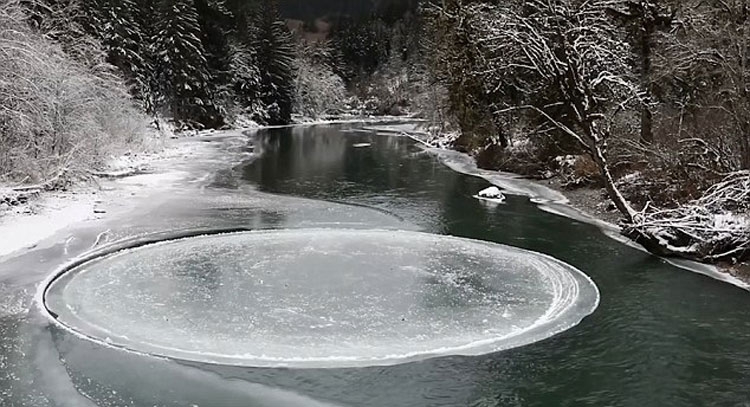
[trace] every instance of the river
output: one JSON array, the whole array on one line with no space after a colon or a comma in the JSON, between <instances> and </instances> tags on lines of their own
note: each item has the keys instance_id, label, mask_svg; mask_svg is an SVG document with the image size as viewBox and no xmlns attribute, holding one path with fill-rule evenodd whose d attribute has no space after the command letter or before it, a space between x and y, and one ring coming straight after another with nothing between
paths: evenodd
<instances>
[{"instance_id":1,"label":"river","mask_svg":"<svg viewBox=\"0 0 750 407\"><path fill-rule=\"evenodd\" d=\"M80 244L53 240L0 265L0 399L0 406L268 406L285 405L384 406L735 406L750 405L750 297L744 290L672 266L662 260L608 238L595 226L543 211L527 197L509 195L505 204L491 205L474 198L475 193L489 186L488 181L453 171L409 138L383 135L351 125L267 129L226 145L220 136L210 140L222 155L238 157L238 150L253 149L254 157L222 166L220 159L199 168L212 173L208 180L188 184L103 225L82 225L72 232ZM105 229L111 241L171 230L197 230L210 228L279 229L339 228L402 230L495 242L550 255L581 270L597 285L600 295L599 307L575 327L546 339L524 346L483 355L438 357L387 366L306 368L263 368L180 361L126 352L83 339L49 323L33 300L39 284L63 263L88 249Z\"/></svg>"}]
</instances>

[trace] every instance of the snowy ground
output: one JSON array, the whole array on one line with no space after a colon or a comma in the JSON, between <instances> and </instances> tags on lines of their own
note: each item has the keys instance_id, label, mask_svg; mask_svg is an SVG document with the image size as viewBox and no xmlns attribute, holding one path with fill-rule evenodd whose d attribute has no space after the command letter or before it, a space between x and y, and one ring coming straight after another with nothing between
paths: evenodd
<instances>
[{"instance_id":1,"label":"snowy ground","mask_svg":"<svg viewBox=\"0 0 750 407\"><path fill-rule=\"evenodd\" d=\"M198 133L196 137L165 140L163 150L156 153L130 155L113 158L108 169L100 173L91 181L61 192L45 192L38 197L18 205L0 204L0 258L22 250L34 247L37 243L73 225L84 222L102 219L114 213L127 209L134 200L152 198L154 194L177 187L182 182L200 182L199 178L190 180L191 174L184 170L184 166L194 158L207 154L211 149L210 139L213 133ZM11 189L0 186L0 194Z\"/></svg>"}]
</instances>

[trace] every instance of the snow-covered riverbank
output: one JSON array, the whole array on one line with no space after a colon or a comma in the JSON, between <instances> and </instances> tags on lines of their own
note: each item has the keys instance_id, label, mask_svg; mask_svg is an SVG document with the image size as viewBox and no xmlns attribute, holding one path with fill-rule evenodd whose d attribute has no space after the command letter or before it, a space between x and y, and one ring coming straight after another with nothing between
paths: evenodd
<instances>
[{"instance_id":1,"label":"snow-covered riverbank","mask_svg":"<svg viewBox=\"0 0 750 407\"><path fill-rule=\"evenodd\" d=\"M556 177L546 181L531 180L515 174L499 171L485 170L478 167L476 160L467 154L452 150L448 147L455 135L440 137L431 136L416 125L404 124L376 129L384 134L403 134L426 146L427 150L439 156L442 162L458 172L482 178L509 194L527 196L543 210L599 227L605 235L627 245L646 252L646 249L621 234L621 228L617 225L621 215L611 205L604 190L586 187L574 189L565 189ZM663 258L663 260L677 267L722 281L750 291L750 263L712 265L683 259Z\"/></svg>"},{"instance_id":2,"label":"snow-covered riverbank","mask_svg":"<svg viewBox=\"0 0 750 407\"><path fill-rule=\"evenodd\" d=\"M202 133L194 137L164 140L162 149L158 152L124 156L113 158L107 170L97 174L90 181L74 185L63 191L38 192L11 205L7 203L0 204L0 258L33 247L40 242L75 224L103 219L117 212L127 210L137 200L153 198L155 194L177 187L184 182L202 182L187 170L186 165L208 155L213 150L211 133ZM19 195L9 187L0 188L0 196Z\"/></svg>"}]
</instances>

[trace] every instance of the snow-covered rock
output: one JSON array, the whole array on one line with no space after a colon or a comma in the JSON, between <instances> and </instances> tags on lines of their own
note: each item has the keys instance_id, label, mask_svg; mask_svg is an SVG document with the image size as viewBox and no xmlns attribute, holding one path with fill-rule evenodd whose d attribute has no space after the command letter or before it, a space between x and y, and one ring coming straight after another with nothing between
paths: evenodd
<instances>
[{"instance_id":1,"label":"snow-covered rock","mask_svg":"<svg viewBox=\"0 0 750 407\"><path fill-rule=\"evenodd\" d=\"M497 187L493 186L479 192L478 194L480 197L493 199L504 198L504 196L501 190Z\"/></svg>"},{"instance_id":2,"label":"snow-covered rock","mask_svg":"<svg viewBox=\"0 0 750 407\"><path fill-rule=\"evenodd\" d=\"M476 197L480 199L486 200L499 203L505 202L505 196L499 188L495 186L493 186L479 192Z\"/></svg>"}]
</instances>

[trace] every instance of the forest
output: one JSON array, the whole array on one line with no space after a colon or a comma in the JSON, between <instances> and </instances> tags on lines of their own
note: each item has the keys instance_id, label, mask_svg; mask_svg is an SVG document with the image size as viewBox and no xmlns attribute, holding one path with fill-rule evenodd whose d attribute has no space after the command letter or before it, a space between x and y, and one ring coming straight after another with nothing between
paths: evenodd
<instances>
[{"instance_id":1,"label":"forest","mask_svg":"<svg viewBox=\"0 0 750 407\"><path fill-rule=\"evenodd\" d=\"M732 265L747 259L750 242L750 20L747 0L502 0L380 1L367 14L330 13L302 21L301 28L293 31L273 0L0 0L0 181L56 187L87 174L114 153L137 143L146 130L170 125L177 129L238 128L249 122L272 125L328 118L378 115L407 116L423 120L428 143L467 152L484 168L504 170L537 179L560 178L564 188L600 188L622 220L623 233L657 253Z\"/></svg>"},{"instance_id":2,"label":"forest","mask_svg":"<svg viewBox=\"0 0 750 407\"><path fill-rule=\"evenodd\" d=\"M623 232L656 253L734 264L747 257L750 244L750 143L749 54L750 24L747 1L565 1L547 0L491 2L454 0L425 6L423 12L430 52L425 59L429 80L440 85L442 107L457 135L454 146L476 154L481 165L546 178L549 172L562 173L568 188L591 184L602 187L622 218Z\"/></svg>"}]
</instances>

